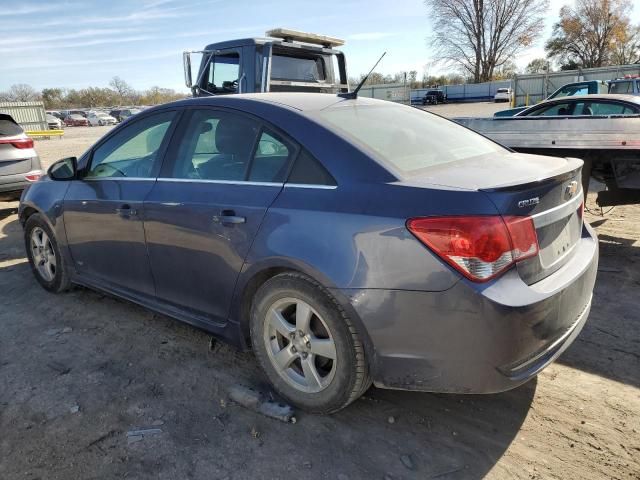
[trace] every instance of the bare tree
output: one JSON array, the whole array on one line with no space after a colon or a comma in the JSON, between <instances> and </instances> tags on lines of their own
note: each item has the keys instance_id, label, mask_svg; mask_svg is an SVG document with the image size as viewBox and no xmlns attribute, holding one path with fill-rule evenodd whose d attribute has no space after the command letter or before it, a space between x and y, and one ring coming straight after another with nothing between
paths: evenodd
<instances>
[{"instance_id":1,"label":"bare tree","mask_svg":"<svg viewBox=\"0 0 640 480\"><path fill-rule=\"evenodd\" d=\"M561 8L559 21L554 25L552 38L546 43L546 49L549 57L557 59L561 65L568 64L574 64L584 68L596 67L609 65L613 60L615 42L622 50L622 56L626 63L629 47L632 40L632 33L628 14L631 8L630 0L577 0L575 7L565 6Z\"/></svg>"},{"instance_id":2,"label":"bare tree","mask_svg":"<svg viewBox=\"0 0 640 480\"><path fill-rule=\"evenodd\" d=\"M117 94L119 98L121 105L129 102L134 93L134 89L125 81L118 76L114 76L109 83L109 85Z\"/></svg>"},{"instance_id":3,"label":"bare tree","mask_svg":"<svg viewBox=\"0 0 640 480\"><path fill-rule=\"evenodd\" d=\"M434 36L432 43L437 49L441 59L457 65L476 82L490 81L498 69L538 38L544 27L544 15L548 7L548 0L425 0L433 24Z\"/></svg>"},{"instance_id":4,"label":"bare tree","mask_svg":"<svg viewBox=\"0 0 640 480\"><path fill-rule=\"evenodd\" d=\"M40 95L34 88L29 85L25 84L15 84L10 87L9 91L0 93L0 100L4 101L15 102L24 102L37 101L41 99Z\"/></svg>"}]
</instances>

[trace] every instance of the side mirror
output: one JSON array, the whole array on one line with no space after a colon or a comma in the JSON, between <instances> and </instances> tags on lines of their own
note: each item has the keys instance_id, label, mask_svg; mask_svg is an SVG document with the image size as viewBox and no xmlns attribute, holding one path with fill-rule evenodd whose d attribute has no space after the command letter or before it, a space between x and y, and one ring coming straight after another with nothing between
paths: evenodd
<instances>
[{"instance_id":1,"label":"side mirror","mask_svg":"<svg viewBox=\"0 0 640 480\"><path fill-rule=\"evenodd\" d=\"M185 84L187 88L192 88L193 84L192 79L191 64L191 60L190 53L192 52L185 51L183 54L183 64L185 79Z\"/></svg>"},{"instance_id":2,"label":"side mirror","mask_svg":"<svg viewBox=\"0 0 640 480\"><path fill-rule=\"evenodd\" d=\"M52 164L49 168L47 173L50 179L57 181L65 181L74 180L77 176L77 157L69 157L60 160Z\"/></svg>"}]
</instances>

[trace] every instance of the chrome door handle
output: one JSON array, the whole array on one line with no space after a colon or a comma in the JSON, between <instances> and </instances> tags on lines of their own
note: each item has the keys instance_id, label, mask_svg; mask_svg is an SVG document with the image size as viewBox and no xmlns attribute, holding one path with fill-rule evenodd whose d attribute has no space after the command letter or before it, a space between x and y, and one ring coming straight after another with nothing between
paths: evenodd
<instances>
[{"instance_id":1,"label":"chrome door handle","mask_svg":"<svg viewBox=\"0 0 640 480\"><path fill-rule=\"evenodd\" d=\"M137 210L131 208L127 205L123 205L121 208L117 208L115 209L116 213L122 216L136 216L137 214Z\"/></svg>"},{"instance_id":2,"label":"chrome door handle","mask_svg":"<svg viewBox=\"0 0 640 480\"><path fill-rule=\"evenodd\" d=\"M246 223L246 217L240 216L236 216L235 212L226 210L221 212L221 215L212 217L213 223L220 223L224 225L233 225Z\"/></svg>"}]
</instances>

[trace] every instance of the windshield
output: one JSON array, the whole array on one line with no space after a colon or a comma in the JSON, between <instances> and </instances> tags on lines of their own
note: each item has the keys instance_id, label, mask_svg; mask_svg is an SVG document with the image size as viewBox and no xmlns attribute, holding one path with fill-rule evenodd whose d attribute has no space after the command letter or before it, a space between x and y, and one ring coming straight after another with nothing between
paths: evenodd
<instances>
[{"instance_id":1,"label":"windshield","mask_svg":"<svg viewBox=\"0 0 640 480\"><path fill-rule=\"evenodd\" d=\"M446 163L464 160L469 158L492 153L504 152L503 147L453 122L415 108L399 105L381 105L341 106L319 111L315 113L319 120L357 145L387 166L405 176L416 175L426 168Z\"/></svg>"}]
</instances>

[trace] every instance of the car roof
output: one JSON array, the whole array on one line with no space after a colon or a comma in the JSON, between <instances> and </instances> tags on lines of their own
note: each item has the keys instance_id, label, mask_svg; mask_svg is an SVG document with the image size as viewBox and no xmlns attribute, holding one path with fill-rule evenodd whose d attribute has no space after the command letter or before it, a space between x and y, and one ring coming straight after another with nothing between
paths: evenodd
<instances>
[{"instance_id":1,"label":"car roof","mask_svg":"<svg viewBox=\"0 0 640 480\"><path fill-rule=\"evenodd\" d=\"M590 101L599 100L610 100L628 102L636 104L640 104L640 97L632 95L618 94L592 94L588 95L577 95L561 97L556 97L552 99L541 102L535 106L538 106L547 103L561 102L565 102L570 100L577 101L584 101L585 98Z\"/></svg>"},{"instance_id":2,"label":"car roof","mask_svg":"<svg viewBox=\"0 0 640 480\"><path fill-rule=\"evenodd\" d=\"M350 102L359 106L366 105L391 106L395 104L391 102L364 97L359 97L356 99L347 99L340 97L335 94L321 93L291 92L271 92L267 93L256 93L212 96L192 98L178 101L166 105L178 105L191 106L195 105L212 106L227 106L231 107L237 102L238 108L244 102L248 101L281 106L286 108L304 112L322 110L332 107L344 105Z\"/></svg>"}]
</instances>

